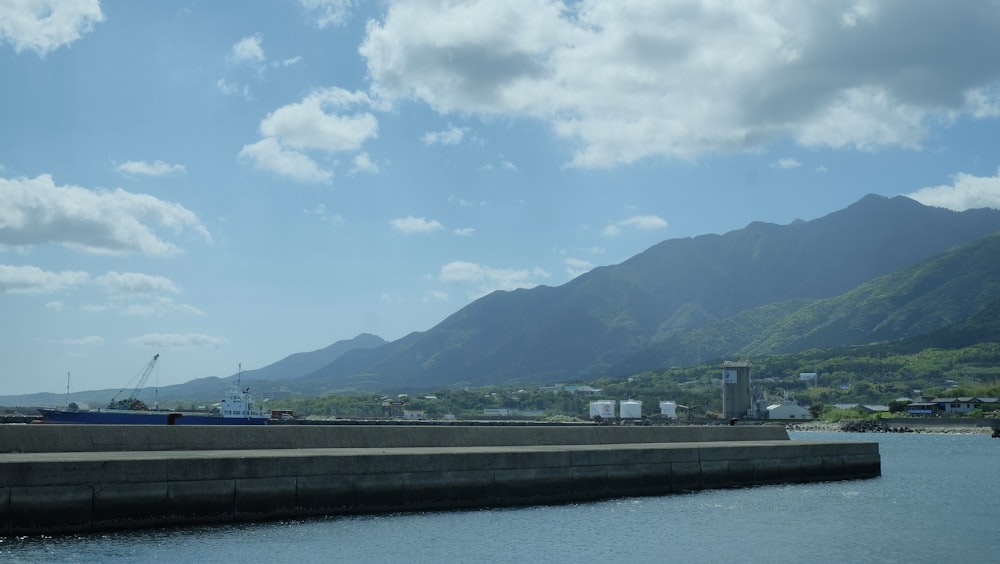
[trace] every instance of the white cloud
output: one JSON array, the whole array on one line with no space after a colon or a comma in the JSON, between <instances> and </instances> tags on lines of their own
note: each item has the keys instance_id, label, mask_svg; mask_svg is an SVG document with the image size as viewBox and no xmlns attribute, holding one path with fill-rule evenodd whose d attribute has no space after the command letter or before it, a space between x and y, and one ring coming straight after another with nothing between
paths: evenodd
<instances>
[{"instance_id":1,"label":"white cloud","mask_svg":"<svg viewBox=\"0 0 1000 564\"><path fill-rule=\"evenodd\" d=\"M422 300L424 302L440 302L447 301L449 296L446 292L441 291L437 290L428 290L425 294Z\"/></svg>"},{"instance_id":2,"label":"white cloud","mask_svg":"<svg viewBox=\"0 0 1000 564\"><path fill-rule=\"evenodd\" d=\"M150 176L161 176L173 173L182 173L186 172L186 166L179 164L171 164L158 160L152 163L148 163L144 161L128 161L118 166L116 170L123 173Z\"/></svg>"},{"instance_id":3,"label":"white cloud","mask_svg":"<svg viewBox=\"0 0 1000 564\"><path fill-rule=\"evenodd\" d=\"M194 316L204 315L203 311L196 307L188 304L177 303L171 298L164 296L143 295L139 296L122 295L113 297L107 306L123 316L136 317L163 317L169 315Z\"/></svg>"},{"instance_id":4,"label":"white cloud","mask_svg":"<svg viewBox=\"0 0 1000 564\"><path fill-rule=\"evenodd\" d=\"M780 169L789 169L801 167L801 163L794 158L786 157L787 158L782 158L775 162L771 164L771 168Z\"/></svg>"},{"instance_id":5,"label":"white cloud","mask_svg":"<svg viewBox=\"0 0 1000 564\"><path fill-rule=\"evenodd\" d=\"M174 334L165 334L151 333L129 339L129 343L139 346L157 348L178 349L182 349L202 347L216 347L225 344L227 340L220 337L216 337L198 333Z\"/></svg>"},{"instance_id":6,"label":"white cloud","mask_svg":"<svg viewBox=\"0 0 1000 564\"><path fill-rule=\"evenodd\" d=\"M64 302L60 300L54 300L56 301L51 301L44 304L44 308L56 311L62 311L64 307Z\"/></svg>"},{"instance_id":7,"label":"white cloud","mask_svg":"<svg viewBox=\"0 0 1000 564\"><path fill-rule=\"evenodd\" d=\"M294 65L298 63L302 60L302 56L295 56L278 61L272 64L276 67L286 67Z\"/></svg>"},{"instance_id":8,"label":"white cloud","mask_svg":"<svg viewBox=\"0 0 1000 564\"><path fill-rule=\"evenodd\" d=\"M329 223L333 225L342 225L345 221L341 215L337 213L329 213L325 204L319 203L312 209L307 209L303 212L308 216L312 216L323 222Z\"/></svg>"},{"instance_id":9,"label":"white cloud","mask_svg":"<svg viewBox=\"0 0 1000 564\"><path fill-rule=\"evenodd\" d=\"M348 115L326 112L345 109L355 105L365 105L371 102L367 94L347 91L336 87L312 92L300 102L286 105L276 110L263 119L260 125L261 134L266 137L278 139L282 144L298 149L314 149L328 152L355 151L367 140L377 136L378 124L376 119L371 113L363 112Z\"/></svg>"},{"instance_id":10,"label":"white cloud","mask_svg":"<svg viewBox=\"0 0 1000 564\"><path fill-rule=\"evenodd\" d=\"M870 151L885 146L899 146L916 150L927 134L925 122L928 118L928 111L919 107L905 104L892 97L886 89L873 87L845 89L823 107L818 109L809 121L800 125L795 135L798 141L804 146L827 146L835 148L851 147Z\"/></svg>"},{"instance_id":11,"label":"white cloud","mask_svg":"<svg viewBox=\"0 0 1000 564\"><path fill-rule=\"evenodd\" d=\"M90 281L89 273L81 271L66 271L58 272L46 271L33 266L0 265L0 290L6 293L37 294L52 293L58 291L83 285Z\"/></svg>"},{"instance_id":12,"label":"white cloud","mask_svg":"<svg viewBox=\"0 0 1000 564\"><path fill-rule=\"evenodd\" d=\"M351 169L351 174L356 174L360 172L371 173L379 173L379 168L375 163L371 161L370 157L366 151L355 156L352 161L353 165Z\"/></svg>"},{"instance_id":13,"label":"white cloud","mask_svg":"<svg viewBox=\"0 0 1000 564\"><path fill-rule=\"evenodd\" d=\"M465 261L453 261L443 266L438 277L440 281L459 285L464 287L469 298L473 299L497 290L512 290L520 288L531 288L539 285L542 279L550 277L549 273L540 268L528 269L499 269Z\"/></svg>"},{"instance_id":14,"label":"white cloud","mask_svg":"<svg viewBox=\"0 0 1000 564\"><path fill-rule=\"evenodd\" d=\"M257 168L265 170L303 182L329 182L333 177L333 172L322 168L308 156L300 152L283 148L278 141L272 138L265 138L254 144L244 146L239 155L240 159L251 163Z\"/></svg>"},{"instance_id":15,"label":"white cloud","mask_svg":"<svg viewBox=\"0 0 1000 564\"><path fill-rule=\"evenodd\" d=\"M498 155L498 161L494 163L488 163L482 166L481 169L486 171L501 170L512 172L517 172L518 170L517 166L502 156L504 155Z\"/></svg>"},{"instance_id":16,"label":"white cloud","mask_svg":"<svg viewBox=\"0 0 1000 564\"><path fill-rule=\"evenodd\" d=\"M259 82L263 80L267 66L266 56L262 44L262 37L260 33L245 37L233 44L226 59L230 66L226 73L240 74L246 79L254 79ZM253 100L253 95L249 85L224 77L217 80L216 85L220 92L227 95L238 95L248 101ZM297 62L299 58L295 58L271 64L275 67L288 66ZM246 77L246 71L241 69L251 69L252 75Z\"/></svg>"},{"instance_id":17,"label":"white cloud","mask_svg":"<svg viewBox=\"0 0 1000 564\"><path fill-rule=\"evenodd\" d=\"M1000 83L995 83L990 86L972 90L966 94L966 104L973 116L977 118L995 118L1000 117Z\"/></svg>"},{"instance_id":18,"label":"white cloud","mask_svg":"<svg viewBox=\"0 0 1000 564\"><path fill-rule=\"evenodd\" d=\"M448 202L455 203L463 207L484 207L490 205L489 202L483 201L472 201L464 199L454 195L450 195L447 199Z\"/></svg>"},{"instance_id":19,"label":"white cloud","mask_svg":"<svg viewBox=\"0 0 1000 564\"><path fill-rule=\"evenodd\" d=\"M76 346L100 346L104 344L104 338L100 336L87 336L82 338L72 339L64 339L57 341L60 344Z\"/></svg>"},{"instance_id":20,"label":"white cloud","mask_svg":"<svg viewBox=\"0 0 1000 564\"><path fill-rule=\"evenodd\" d=\"M220 92L227 95L238 95L247 100L252 100L253 97L248 86L239 84L225 79L219 79L216 84L216 85Z\"/></svg>"},{"instance_id":21,"label":"white cloud","mask_svg":"<svg viewBox=\"0 0 1000 564\"><path fill-rule=\"evenodd\" d=\"M162 294L179 294L180 290L172 281L164 277L132 272L120 273L113 270L93 279L95 284L104 290L108 296L107 302L99 307L87 310L93 312L112 311L124 316L141 317L148 317L172 315L204 315L203 311L192 305L175 302L173 298Z\"/></svg>"},{"instance_id":22,"label":"white cloud","mask_svg":"<svg viewBox=\"0 0 1000 564\"><path fill-rule=\"evenodd\" d=\"M619 234L623 228L632 228L640 230L648 230L665 229L668 225L667 221L655 215L646 215L642 216L634 216L607 226L604 230L604 234L610 236L615 236Z\"/></svg>"},{"instance_id":23,"label":"white cloud","mask_svg":"<svg viewBox=\"0 0 1000 564\"><path fill-rule=\"evenodd\" d=\"M373 89L387 100L421 100L442 114L514 117L543 120L556 134L579 147L570 164L583 167L608 167L657 156L691 159L710 152L746 151L789 140L808 146L876 150L883 147L919 148L933 125L946 125L963 113L978 117L997 116L1000 60L985 53L1000 52L1000 12L992 2L831 1L721 2L638 0L627 2L572 2L526 0L429 1L392 3L380 20L370 22L360 53L366 58Z\"/></svg>"},{"instance_id":24,"label":"white cloud","mask_svg":"<svg viewBox=\"0 0 1000 564\"><path fill-rule=\"evenodd\" d=\"M164 255L178 252L178 248L160 237L154 230L159 227L167 228L176 233L188 228L210 242L211 237L194 213L178 204L161 200L147 194L135 194L120 189L94 191L72 185L56 186L50 175L41 175L35 178L0 179L0 246L29 246L53 243L93 253L140 253L150 255Z\"/></svg>"},{"instance_id":25,"label":"white cloud","mask_svg":"<svg viewBox=\"0 0 1000 564\"><path fill-rule=\"evenodd\" d=\"M283 106L267 115L260 123L260 132L264 138L256 143L244 146L240 154L240 158L251 162L257 167L304 182L326 182L333 178L333 171L321 168L305 151L318 151L330 154L358 150L368 140L377 136L378 121L370 112L335 113L356 106L371 106L374 102L367 94L334 87L312 92L300 102ZM361 153L353 159L353 172L377 172L377 166L371 162L366 153Z\"/></svg>"},{"instance_id":26,"label":"white cloud","mask_svg":"<svg viewBox=\"0 0 1000 564\"><path fill-rule=\"evenodd\" d=\"M316 22L318 27L322 29L331 26L341 26L345 24L356 4L356 0L299 0L299 3L308 11L316 16Z\"/></svg>"},{"instance_id":27,"label":"white cloud","mask_svg":"<svg viewBox=\"0 0 1000 564\"><path fill-rule=\"evenodd\" d=\"M396 230L405 234L426 233L442 230L443 228L442 224L435 220L428 220L424 217L420 217L406 216L408 217L394 219L390 221L391 226Z\"/></svg>"},{"instance_id":28,"label":"white cloud","mask_svg":"<svg viewBox=\"0 0 1000 564\"><path fill-rule=\"evenodd\" d=\"M262 64L266 58L261 44L262 38L259 34L254 36L250 36L243 38L232 46L229 58L236 63L247 64L254 66Z\"/></svg>"},{"instance_id":29,"label":"white cloud","mask_svg":"<svg viewBox=\"0 0 1000 564\"><path fill-rule=\"evenodd\" d=\"M566 272L572 279L593 269L594 265L590 262L585 260L573 258L565 258L564 263L566 268Z\"/></svg>"},{"instance_id":30,"label":"white cloud","mask_svg":"<svg viewBox=\"0 0 1000 564\"><path fill-rule=\"evenodd\" d=\"M119 294L132 294L179 293L179 290L173 282L164 277L131 272L123 273L111 271L97 277L93 281L110 293Z\"/></svg>"},{"instance_id":31,"label":"white cloud","mask_svg":"<svg viewBox=\"0 0 1000 564\"><path fill-rule=\"evenodd\" d=\"M461 143L469 130L468 128L462 128L454 126L450 126L445 130L429 132L425 133L421 141L426 145L453 145Z\"/></svg>"},{"instance_id":32,"label":"white cloud","mask_svg":"<svg viewBox=\"0 0 1000 564\"><path fill-rule=\"evenodd\" d=\"M465 237L471 236L475 234L476 229L471 227L467 227L465 228L458 228L453 231L455 235Z\"/></svg>"},{"instance_id":33,"label":"white cloud","mask_svg":"<svg viewBox=\"0 0 1000 564\"><path fill-rule=\"evenodd\" d=\"M104 18L98 0L38 0L34 1L16 0L4 0L0 5L0 42L4 41L12 44L18 53L27 49L33 50L41 56L79 39L84 34L90 32L95 24L102 22Z\"/></svg>"},{"instance_id":34,"label":"white cloud","mask_svg":"<svg viewBox=\"0 0 1000 564\"><path fill-rule=\"evenodd\" d=\"M991 177L978 177L970 174L962 173L957 174L952 177L952 184L923 188L906 196L926 205L945 208L957 211L980 208L989 208L1000 209L1000 169L996 175Z\"/></svg>"}]
</instances>

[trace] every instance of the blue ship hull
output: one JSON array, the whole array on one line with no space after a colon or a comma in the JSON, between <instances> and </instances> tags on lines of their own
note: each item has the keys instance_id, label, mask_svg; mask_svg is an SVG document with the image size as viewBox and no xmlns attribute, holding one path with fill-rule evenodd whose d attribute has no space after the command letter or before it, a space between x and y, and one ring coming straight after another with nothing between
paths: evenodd
<instances>
[{"instance_id":1,"label":"blue ship hull","mask_svg":"<svg viewBox=\"0 0 1000 564\"><path fill-rule=\"evenodd\" d=\"M44 423L89 424L160 425L267 425L268 417L226 417L192 413L184 413L164 411L70 411L55 409L40 409Z\"/></svg>"}]
</instances>

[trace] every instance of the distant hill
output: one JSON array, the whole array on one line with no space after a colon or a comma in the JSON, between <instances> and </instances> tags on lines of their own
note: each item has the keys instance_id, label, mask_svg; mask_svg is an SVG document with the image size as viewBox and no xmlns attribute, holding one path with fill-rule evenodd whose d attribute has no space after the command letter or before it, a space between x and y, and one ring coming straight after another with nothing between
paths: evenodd
<instances>
[{"instance_id":1,"label":"distant hill","mask_svg":"<svg viewBox=\"0 0 1000 564\"><path fill-rule=\"evenodd\" d=\"M371 334L363 333L351 339L338 341L327 347L311 352L297 353L290 355L279 361L261 368L243 371L240 377L246 381L254 381L265 380L277 382L298 378L329 364L351 350L360 349L371 349L379 347L387 343L383 338ZM235 378L235 374L228 379Z\"/></svg>"},{"instance_id":2,"label":"distant hill","mask_svg":"<svg viewBox=\"0 0 1000 564\"><path fill-rule=\"evenodd\" d=\"M273 394L280 389L282 381L297 378L331 362L350 350L380 347L387 342L380 337L369 334L361 334L351 339L338 341L327 347L316 351L293 354L279 361L259 369L249 370L223 378L213 377L200 378L181 384L144 389L138 396L149 404L158 403L165 405L181 400L190 401L216 402L222 398L225 391L238 376L249 383L257 397ZM67 401L66 394L40 393L15 396L0 396L0 406L47 406L64 405ZM104 407L119 389L76 391L69 395L68 401L87 404L93 407Z\"/></svg>"},{"instance_id":3,"label":"distant hill","mask_svg":"<svg viewBox=\"0 0 1000 564\"><path fill-rule=\"evenodd\" d=\"M353 350L295 383L316 391L415 390L467 385L537 383L592 378L638 368L651 369L748 351L815 346L828 340L839 343L865 338L889 338L892 328L920 319L913 331L930 331L952 319L943 313L923 315L918 310L931 304L917 302L881 327L857 329L857 321L837 313L842 327L823 317L824 313L839 307L860 308L855 316L880 315L870 308L891 308L894 302L877 300L875 288L839 302L811 305L853 291L861 285L959 245L982 239L1000 229L1000 211L985 209L957 212L925 206L902 196L891 198L869 195L847 208L812 221L798 221L785 226L757 222L727 234L666 240L620 264L598 268L563 285L493 293L466 306L427 332L415 333L377 349ZM961 282L972 286L981 283L973 276ZM954 310L953 315L970 314L968 307Z\"/></svg>"}]
</instances>

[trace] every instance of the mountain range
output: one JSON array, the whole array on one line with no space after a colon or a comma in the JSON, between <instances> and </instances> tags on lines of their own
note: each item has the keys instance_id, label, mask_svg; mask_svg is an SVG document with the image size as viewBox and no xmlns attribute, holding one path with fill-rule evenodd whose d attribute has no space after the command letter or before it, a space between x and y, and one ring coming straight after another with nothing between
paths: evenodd
<instances>
[{"instance_id":1,"label":"mountain range","mask_svg":"<svg viewBox=\"0 0 1000 564\"><path fill-rule=\"evenodd\" d=\"M915 338L936 334L997 340L998 336L944 331L1000 307L1000 210L978 209L959 212L925 206L907 198L869 195L848 207L814 220L781 225L757 222L732 232L666 240L619 264L597 268L560 286L494 292L469 304L427 331L412 333L391 343L366 333L318 351L294 354L270 366L241 373L259 389L311 395L326 393L426 391L456 386L523 385L584 380L694 364L704 361ZM159 390L160 398L217 398L227 379L204 378Z\"/></svg>"},{"instance_id":2,"label":"mountain range","mask_svg":"<svg viewBox=\"0 0 1000 564\"><path fill-rule=\"evenodd\" d=\"M533 384L621 375L725 357L796 351L811 347L854 344L919 335L965 319L1000 296L996 257L1000 255L1000 211L987 209L959 212L925 206L903 196L891 198L869 195L847 208L817 219L781 225L756 222L732 233L666 240L620 264L598 268L563 285L493 293L471 303L426 332L415 333L378 348L351 351L326 366L299 379L305 385L332 391L412 390L496 384Z\"/></svg>"}]
</instances>

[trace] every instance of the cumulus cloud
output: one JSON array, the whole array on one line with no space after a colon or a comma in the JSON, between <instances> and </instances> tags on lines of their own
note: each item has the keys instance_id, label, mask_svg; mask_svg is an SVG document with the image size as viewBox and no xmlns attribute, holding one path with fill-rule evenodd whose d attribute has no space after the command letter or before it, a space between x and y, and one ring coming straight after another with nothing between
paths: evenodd
<instances>
[{"instance_id":1,"label":"cumulus cloud","mask_svg":"<svg viewBox=\"0 0 1000 564\"><path fill-rule=\"evenodd\" d=\"M257 66L262 64L266 59L262 46L262 37L259 35L245 37L233 45L229 56L231 61L240 64L248 64L252 66Z\"/></svg>"},{"instance_id":2,"label":"cumulus cloud","mask_svg":"<svg viewBox=\"0 0 1000 564\"><path fill-rule=\"evenodd\" d=\"M58 272L46 271L33 266L0 265L0 289L5 293L38 294L51 293L87 284L90 280L89 273L81 271L64 271ZM61 301L58 307L53 305L53 309L61 309Z\"/></svg>"},{"instance_id":3,"label":"cumulus cloud","mask_svg":"<svg viewBox=\"0 0 1000 564\"><path fill-rule=\"evenodd\" d=\"M360 149L364 142L377 136L378 123L374 115L366 111L349 112L354 106L370 106L375 102L366 94L333 87L312 92L301 101L283 106L267 115L260 123L260 132L264 138L255 144L244 146L239 158L251 162L257 167L304 182L327 182L333 177L332 171L323 169L306 152L313 151L330 155ZM373 165L365 153L361 161L355 160L354 166Z\"/></svg>"},{"instance_id":4,"label":"cumulus cloud","mask_svg":"<svg viewBox=\"0 0 1000 564\"><path fill-rule=\"evenodd\" d=\"M228 341L224 338L197 333L171 334L151 333L128 339L129 343L138 346L155 348L178 349L183 349L205 347L216 347L224 344Z\"/></svg>"},{"instance_id":5,"label":"cumulus cloud","mask_svg":"<svg viewBox=\"0 0 1000 564\"><path fill-rule=\"evenodd\" d=\"M963 173L952 176L953 184L930 187L926 187L905 195L925 205L945 208L957 211L980 208L989 208L1000 209L1000 168L997 175L989 177L978 177L974 175Z\"/></svg>"},{"instance_id":6,"label":"cumulus cloud","mask_svg":"<svg viewBox=\"0 0 1000 564\"><path fill-rule=\"evenodd\" d=\"M168 255L179 251L177 246L163 239L157 232L157 228L166 228L175 233L190 229L209 242L212 238L194 213L179 204L162 200L146 194L137 194L121 190L93 190L71 185L57 186L49 175L41 175L35 178L0 179L0 246L34 246L53 243L93 253L138 253L150 255Z\"/></svg>"},{"instance_id":7,"label":"cumulus cloud","mask_svg":"<svg viewBox=\"0 0 1000 564\"><path fill-rule=\"evenodd\" d=\"M394 219L390 221L391 226L396 230L407 235L417 233L428 233L438 231L443 229L442 224L435 220L428 220L424 217L420 217L406 216L408 217Z\"/></svg>"},{"instance_id":8,"label":"cumulus cloud","mask_svg":"<svg viewBox=\"0 0 1000 564\"><path fill-rule=\"evenodd\" d=\"M182 173L186 172L186 166L179 164L171 164L158 160L154 161L156 162L150 163L143 161L128 161L116 167L117 171L127 174L150 176L162 176L174 173Z\"/></svg>"},{"instance_id":9,"label":"cumulus cloud","mask_svg":"<svg viewBox=\"0 0 1000 564\"><path fill-rule=\"evenodd\" d=\"M983 88L968 92L966 96L966 105L970 108L970 112L977 118L995 118L1000 117L1000 84L995 83L992 88Z\"/></svg>"},{"instance_id":10,"label":"cumulus cloud","mask_svg":"<svg viewBox=\"0 0 1000 564\"><path fill-rule=\"evenodd\" d=\"M226 59L229 64L226 73L230 75L235 75L240 78L229 76L218 79L216 85L219 91L227 95L238 95L249 101L254 99L250 86L243 81L250 80L263 81L268 64L267 57L263 48L263 39L260 33L240 39L232 45ZM269 63L271 68L282 68L292 66L301 60L301 56L296 56ZM248 77L247 68L250 73Z\"/></svg>"},{"instance_id":11,"label":"cumulus cloud","mask_svg":"<svg viewBox=\"0 0 1000 564\"><path fill-rule=\"evenodd\" d=\"M133 317L163 317L169 315L194 316L204 315L203 311L196 307L189 304L179 303L167 296L153 295L120 295L112 297L106 307L124 316Z\"/></svg>"},{"instance_id":12,"label":"cumulus cloud","mask_svg":"<svg viewBox=\"0 0 1000 564\"><path fill-rule=\"evenodd\" d=\"M623 228L631 228L641 230L648 230L665 229L668 225L667 221L655 215L646 215L642 216L634 216L607 226L604 230L604 234L610 236L615 236L619 234Z\"/></svg>"},{"instance_id":13,"label":"cumulus cloud","mask_svg":"<svg viewBox=\"0 0 1000 564\"><path fill-rule=\"evenodd\" d=\"M85 311L92 313L111 311L123 316L140 317L160 317L168 315L204 315L200 309L191 305L177 302L167 294L175 295L180 293L180 289L170 280L165 277L132 272L119 273L113 270L93 278L92 282L106 293L106 301L101 304L91 304L84 307Z\"/></svg>"},{"instance_id":14,"label":"cumulus cloud","mask_svg":"<svg viewBox=\"0 0 1000 564\"><path fill-rule=\"evenodd\" d=\"M239 153L239 160L251 163L255 167L302 182L329 182L333 177L333 171L324 169L308 156L300 152L282 147L278 141L272 138L265 138L256 143L244 146Z\"/></svg>"},{"instance_id":15,"label":"cumulus cloud","mask_svg":"<svg viewBox=\"0 0 1000 564\"><path fill-rule=\"evenodd\" d=\"M531 288L539 285L543 279L550 277L550 273L540 268L526 269L507 269L495 268L465 261L454 261L444 265L441 269L438 277L440 281L459 285L465 289L467 296L471 299L477 298L497 290L512 290L520 288Z\"/></svg>"},{"instance_id":16,"label":"cumulus cloud","mask_svg":"<svg viewBox=\"0 0 1000 564\"><path fill-rule=\"evenodd\" d=\"M123 273L111 271L95 278L95 282L107 291L114 293L141 294L170 293L179 294L179 290L172 281L164 277L131 272Z\"/></svg>"},{"instance_id":17,"label":"cumulus cloud","mask_svg":"<svg viewBox=\"0 0 1000 564\"><path fill-rule=\"evenodd\" d=\"M93 29L94 24L102 22L104 18L98 0L39 0L35 1L7 0L0 4L0 42L11 43L18 54L24 50L32 50L44 57L48 53L62 46L71 44Z\"/></svg>"},{"instance_id":18,"label":"cumulus cloud","mask_svg":"<svg viewBox=\"0 0 1000 564\"><path fill-rule=\"evenodd\" d=\"M379 168L371 159L367 152L356 155L352 160L351 174L366 173L370 173L374 174L379 172Z\"/></svg>"},{"instance_id":19,"label":"cumulus cloud","mask_svg":"<svg viewBox=\"0 0 1000 564\"><path fill-rule=\"evenodd\" d=\"M325 28L331 26L340 26L344 25L356 5L356 0L299 0L300 5L316 18L316 23L319 28Z\"/></svg>"},{"instance_id":20,"label":"cumulus cloud","mask_svg":"<svg viewBox=\"0 0 1000 564\"><path fill-rule=\"evenodd\" d=\"M876 150L883 147L920 148L932 125L947 124L963 114L979 117L996 116L1000 103L1000 59L985 54L1000 51L1000 10L991 2L830 1L720 2L638 0L631 2L573 2L524 0L449 2L391 2L383 17L370 23L359 52L366 58L373 89L387 100L418 99L443 114L536 118L578 148L569 164L582 167L607 167L659 156L692 160L706 153L756 150L771 143L791 141L807 146Z\"/></svg>"},{"instance_id":21,"label":"cumulus cloud","mask_svg":"<svg viewBox=\"0 0 1000 564\"><path fill-rule=\"evenodd\" d=\"M274 111L262 120L260 127L261 134L266 137L278 139L282 144L298 149L314 149L330 152L356 150L368 139L376 136L378 127L376 118L370 113L339 114L334 112L360 104L370 104L370 98L364 93L351 92L335 87L313 92L297 103L288 104Z\"/></svg>"},{"instance_id":22,"label":"cumulus cloud","mask_svg":"<svg viewBox=\"0 0 1000 564\"><path fill-rule=\"evenodd\" d=\"M469 130L468 128L462 128L454 126L450 126L445 130L428 132L423 135L422 142L426 145L454 145L462 142Z\"/></svg>"}]
</instances>

